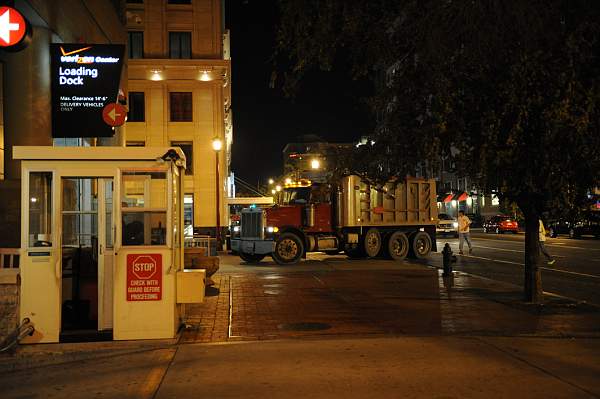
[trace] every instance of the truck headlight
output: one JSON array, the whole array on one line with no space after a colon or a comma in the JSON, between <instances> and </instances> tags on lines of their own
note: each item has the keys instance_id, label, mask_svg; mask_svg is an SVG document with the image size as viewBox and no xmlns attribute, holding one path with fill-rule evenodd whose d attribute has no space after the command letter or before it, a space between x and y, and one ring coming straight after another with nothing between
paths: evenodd
<instances>
[{"instance_id":1,"label":"truck headlight","mask_svg":"<svg viewBox=\"0 0 600 399\"><path fill-rule=\"evenodd\" d=\"M234 226L233 229L233 231L237 233L238 232L240 231L240 226Z\"/></svg>"},{"instance_id":2,"label":"truck headlight","mask_svg":"<svg viewBox=\"0 0 600 399\"><path fill-rule=\"evenodd\" d=\"M458 223L456 222L454 222L453 225L454 228L458 228Z\"/></svg>"},{"instance_id":3,"label":"truck headlight","mask_svg":"<svg viewBox=\"0 0 600 399\"><path fill-rule=\"evenodd\" d=\"M272 234L273 233L277 233L279 231L278 227L274 227L270 226L266 228L267 232Z\"/></svg>"}]
</instances>

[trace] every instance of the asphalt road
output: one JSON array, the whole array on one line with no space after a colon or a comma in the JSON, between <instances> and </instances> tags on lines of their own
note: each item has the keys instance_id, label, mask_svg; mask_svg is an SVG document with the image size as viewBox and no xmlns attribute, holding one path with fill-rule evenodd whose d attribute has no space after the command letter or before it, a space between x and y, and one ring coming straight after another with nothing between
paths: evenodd
<instances>
[{"instance_id":1,"label":"asphalt road","mask_svg":"<svg viewBox=\"0 0 600 399\"><path fill-rule=\"evenodd\" d=\"M542 285L545 292L556 294L595 304L600 306L600 240L591 238L577 239L570 239L566 237L547 238L546 249L557 259L554 265L545 264L542 268ZM523 282L524 254L524 234L494 234L472 233L473 251L471 255L458 256L458 260L453 269L496 280L507 282L522 286ZM458 254L458 239L450 237L438 237L438 246L440 250L446 242L450 243L453 252Z\"/></svg>"},{"instance_id":2,"label":"asphalt road","mask_svg":"<svg viewBox=\"0 0 600 399\"><path fill-rule=\"evenodd\" d=\"M553 266L545 264L542 268L542 284L544 292L571 298L600 306L600 240L591 238L572 239L565 236L557 238L547 238L546 248L557 260ZM488 278L517 285L522 287L524 276L524 234L487 234L480 232L471 232L474 250L471 255L458 256L458 261L453 265L453 269ZM350 261L343 255L331 256L320 253L313 253L298 265L281 267L277 265L268 257L258 265L247 265L238 258L229 256L222 257L221 272L288 271L312 270L323 268L351 268L355 269L370 268L394 268L394 262L380 259ZM451 237L438 237L438 251L441 251L446 242L450 243L453 252L458 255L458 239ZM441 252L432 254L426 264L436 267L441 267Z\"/></svg>"}]
</instances>

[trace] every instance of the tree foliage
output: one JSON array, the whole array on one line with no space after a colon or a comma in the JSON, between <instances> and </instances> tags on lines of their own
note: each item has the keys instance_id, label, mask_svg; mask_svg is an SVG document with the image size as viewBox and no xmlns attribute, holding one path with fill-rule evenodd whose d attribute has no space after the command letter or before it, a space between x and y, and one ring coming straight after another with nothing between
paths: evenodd
<instances>
[{"instance_id":1,"label":"tree foliage","mask_svg":"<svg viewBox=\"0 0 600 399\"><path fill-rule=\"evenodd\" d=\"M412 174L418 164L435 176L441 158L451 158L457 162L460 172L473 178L478 186L488 191L499 191L501 196L518 204L527 220L526 265L530 274L540 273L531 265L537 263L537 220L544 212L575 208L589 190L600 185L600 2L596 0L372 0L364 2L347 2L343 0L280 0L281 16L277 46L277 60L285 59L286 89L291 92L310 68L329 70L341 58L354 77L367 76L372 79L376 94L370 101L378 125L371 138L375 144L360 147L352 163L352 171L381 179Z\"/></svg>"}]
</instances>

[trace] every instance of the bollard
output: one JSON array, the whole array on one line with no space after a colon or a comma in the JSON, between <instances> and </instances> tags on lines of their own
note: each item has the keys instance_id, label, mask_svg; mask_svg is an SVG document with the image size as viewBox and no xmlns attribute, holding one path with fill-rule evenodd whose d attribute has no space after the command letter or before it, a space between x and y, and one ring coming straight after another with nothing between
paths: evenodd
<instances>
[{"instance_id":1,"label":"bollard","mask_svg":"<svg viewBox=\"0 0 600 399\"><path fill-rule=\"evenodd\" d=\"M446 243L442 252L443 258L443 277L447 277L452 275L452 262L456 262L456 258L453 254L451 249L448 243Z\"/></svg>"}]
</instances>

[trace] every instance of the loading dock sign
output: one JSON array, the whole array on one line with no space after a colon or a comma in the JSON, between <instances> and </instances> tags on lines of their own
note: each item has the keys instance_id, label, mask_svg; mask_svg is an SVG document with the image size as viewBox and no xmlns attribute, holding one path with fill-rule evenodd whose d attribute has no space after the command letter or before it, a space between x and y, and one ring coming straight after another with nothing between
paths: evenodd
<instances>
[{"instance_id":1,"label":"loading dock sign","mask_svg":"<svg viewBox=\"0 0 600 399\"><path fill-rule=\"evenodd\" d=\"M103 109L110 103L117 102L125 47L121 45L103 44L60 44L50 44L52 103L52 134L54 138L103 137L110 137L114 135L114 124L108 125L103 119Z\"/></svg>"},{"instance_id":2,"label":"loading dock sign","mask_svg":"<svg viewBox=\"0 0 600 399\"><path fill-rule=\"evenodd\" d=\"M154 301L161 300L162 296L162 254L127 254L127 301Z\"/></svg>"}]
</instances>

